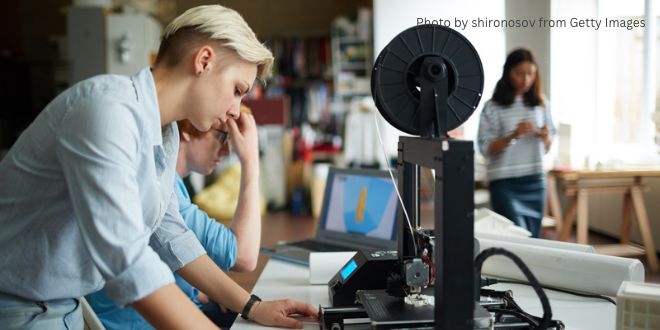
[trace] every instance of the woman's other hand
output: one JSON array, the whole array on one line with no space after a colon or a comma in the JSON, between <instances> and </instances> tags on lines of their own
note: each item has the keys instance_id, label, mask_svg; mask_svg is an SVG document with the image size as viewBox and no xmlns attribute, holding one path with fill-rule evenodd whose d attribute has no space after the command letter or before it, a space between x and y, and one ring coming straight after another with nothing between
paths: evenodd
<instances>
[{"instance_id":1,"label":"woman's other hand","mask_svg":"<svg viewBox=\"0 0 660 330\"><path fill-rule=\"evenodd\" d=\"M258 138L256 122L253 116L247 113L241 113L238 119L230 118L227 119L227 125L229 129L229 133L232 147L238 156L241 164L248 164L253 163L258 160L259 156Z\"/></svg>"},{"instance_id":2,"label":"woman's other hand","mask_svg":"<svg viewBox=\"0 0 660 330\"><path fill-rule=\"evenodd\" d=\"M512 138L516 139L522 136L530 133L534 131L534 127L532 122L530 121L522 121L517 124L517 125L512 135Z\"/></svg>"},{"instance_id":3,"label":"woman's other hand","mask_svg":"<svg viewBox=\"0 0 660 330\"><path fill-rule=\"evenodd\" d=\"M262 325L282 327L293 328L302 328L303 324L294 318L290 317L290 315L295 314L302 316L310 317L314 319L318 319L318 310L311 305L293 300L285 299L287 300L265 301L257 302L252 308L248 316L248 318Z\"/></svg>"}]
</instances>

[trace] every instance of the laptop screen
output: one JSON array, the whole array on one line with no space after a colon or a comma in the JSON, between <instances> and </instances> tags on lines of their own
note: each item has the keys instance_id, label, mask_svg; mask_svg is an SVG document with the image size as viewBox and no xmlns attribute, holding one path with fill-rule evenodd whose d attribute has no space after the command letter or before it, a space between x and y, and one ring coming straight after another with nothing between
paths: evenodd
<instances>
[{"instance_id":1,"label":"laptop screen","mask_svg":"<svg viewBox=\"0 0 660 330\"><path fill-rule=\"evenodd\" d=\"M323 230L341 233L348 233L352 236L364 237L392 241L396 240L397 197L394 186L387 172L374 170L352 170L335 170L330 172L325 193L325 208L321 225Z\"/></svg>"}]
</instances>

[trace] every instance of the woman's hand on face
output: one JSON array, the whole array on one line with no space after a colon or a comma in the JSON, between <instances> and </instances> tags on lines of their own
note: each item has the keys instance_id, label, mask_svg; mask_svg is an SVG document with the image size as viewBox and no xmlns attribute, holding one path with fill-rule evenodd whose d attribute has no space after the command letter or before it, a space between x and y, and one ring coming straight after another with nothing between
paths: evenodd
<instances>
[{"instance_id":1,"label":"woman's hand on face","mask_svg":"<svg viewBox=\"0 0 660 330\"><path fill-rule=\"evenodd\" d=\"M237 120L231 117L227 119L227 124L232 147L236 152L242 164L246 164L258 160L259 154L258 139L256 123L252 114L242 113Z\"/></svg>"},{"instance_id":2,"label":"woman's hand on face","mask_svg":"<svg viewBox=\"0 0 660 330\"><path fill-rule=\"evenodd\" d=\"M316 321L318 317L318 310L309 304L287 299L288 300L264 301L260 301L253 306L248 316L248 318L262 325L282 327L293 328L302 328L302 322L294 318L290 317L290 315L295 314L305 317L309 317Z\"/></svg>"}]
</instances>

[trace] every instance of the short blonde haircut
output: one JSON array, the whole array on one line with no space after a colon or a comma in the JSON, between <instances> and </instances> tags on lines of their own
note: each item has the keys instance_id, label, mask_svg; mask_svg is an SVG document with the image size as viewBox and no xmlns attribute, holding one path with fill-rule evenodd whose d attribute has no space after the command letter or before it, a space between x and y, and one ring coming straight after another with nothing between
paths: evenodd
<instances>
[{"instance_id":1,"label":"short blonde haircut","mask_svg":"<svg viewBox=\"0 0 660 330\"><path fill-rule=\"evenodd\" d=\"M218 5L205 5L189 9L175 19L164 29L160 46L155 63L163 63L168 66L175 66L191 48L201 43L211 40L218 41L220 46L233 50L243 60L257 65L257 76L262 82L270 77L274 59L270 50L260 43L255 34L239 13L232 9Z\"/></svg>"}]
</instances>

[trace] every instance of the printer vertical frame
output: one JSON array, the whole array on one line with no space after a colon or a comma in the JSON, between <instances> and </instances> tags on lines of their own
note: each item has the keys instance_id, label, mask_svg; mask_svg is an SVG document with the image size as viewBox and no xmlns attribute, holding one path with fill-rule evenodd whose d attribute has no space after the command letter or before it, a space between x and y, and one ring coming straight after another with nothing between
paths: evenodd
<instances>
[{"instance_id":1,"label":"printer vertical frame","mask_svg":"<svg viewBox=\"0 0 660 330\"><path fill-rule=\"evenodd\" d=\"M475 302L474 297L473 237L474 205L474 147L472 141L462 141L445 138L425 138L400 136L398 146L398 157L399 185L402 189L403 204L409 214L413 231L420 225L419 199L419 179L420 167L426 167L434 170L434 224L435 238L434 265L436 269L435 290L435 328L449 330L472 329ZM401 209L398 216L399 244L398 253L401 260L418 257L413 247L411 231Z\"/></svg>"}]
</instances>

